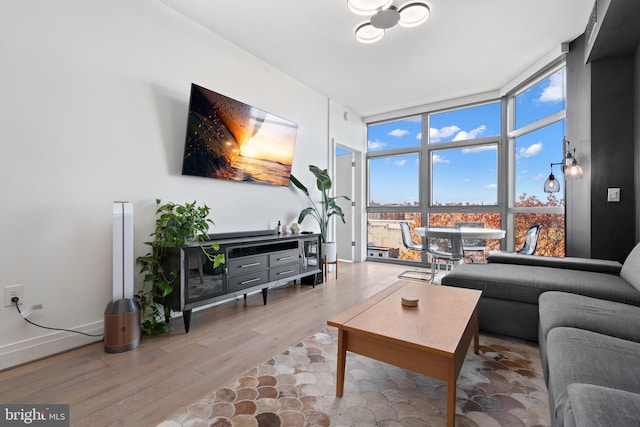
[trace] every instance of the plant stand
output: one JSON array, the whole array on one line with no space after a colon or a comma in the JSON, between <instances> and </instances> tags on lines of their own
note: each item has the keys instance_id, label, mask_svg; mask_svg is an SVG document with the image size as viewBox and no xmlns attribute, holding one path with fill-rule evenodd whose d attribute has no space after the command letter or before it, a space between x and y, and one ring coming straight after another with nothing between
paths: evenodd
<instances>
[{"instance_id":1,"label":"plant stand","mask_svg":"<svg viewBox=\"0 0 640 427\"><path fill-rule=\"evenodd\" d=\"M335 277L337 280L338 276L338 255L336 252L335 256L334 261L328 261L328 258L326 254L324 256L324 276L326 280L326 278L328 274L327 268L328 270L328 265L335 265Z\"/></svg>"}]
</instances>

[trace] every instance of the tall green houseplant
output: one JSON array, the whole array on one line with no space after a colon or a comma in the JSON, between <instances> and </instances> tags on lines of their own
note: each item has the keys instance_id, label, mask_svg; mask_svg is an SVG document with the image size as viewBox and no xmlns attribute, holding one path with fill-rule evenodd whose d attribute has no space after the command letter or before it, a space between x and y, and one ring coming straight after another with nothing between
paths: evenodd
<instances>
[{"instance_id":1,"label":"tall green houseplant","mask_svg":"<svg viewBox=\"0 0 640 427\"><path fill-rule=\"evenodd\" d=\"M320 227L320 231L322 242L327 242L328 225L332 216L337 215L345 224L344 214L342 210L335 200L342 198L350 200L347 196L340 196L330 197L330 191L332 187L332 182L327 169L321 169L314 165L310 165L309 169L316 178L316 183L317 189L322 193L322 199L320 202L320 207L316 204L310 196L308 189L292 174L290 180L293 185L302 191L308 198L312 205L304 209L299 213L298 224L302 223L305 218L310 215L317 221Z\"/></svg>"},{"instance_id":2,"label":"tall green houseplant","mask_svg":"<svg viewBox=\"0 0 640 427\"><path fill-rule=\"evenodd\" d=\"M172 283L178 279L178 271L166 271L163 260L167 248L175 248L184 246L196 241L207 241L209 225L214 222L207 218L211 209L205 204L197 206L196 202L181 205L170 202L161 205L161 199L156 199L157 208L156 213L156 226L154 232L149 236L154 239L144 243L150 247L150 252L136 259L137 263L141 266L140 273L144 274L143 287L135 296L141 308L141 329L142 337L166 332L171 330L171 312L169 308L162 305L162 301L172 292ZM201 245L205 255L213 262L215 268L225 262L224 254L209 255ZM219 250L219 245L214 243L211 247L215 250Z\"/></svg>"}]
</instances>

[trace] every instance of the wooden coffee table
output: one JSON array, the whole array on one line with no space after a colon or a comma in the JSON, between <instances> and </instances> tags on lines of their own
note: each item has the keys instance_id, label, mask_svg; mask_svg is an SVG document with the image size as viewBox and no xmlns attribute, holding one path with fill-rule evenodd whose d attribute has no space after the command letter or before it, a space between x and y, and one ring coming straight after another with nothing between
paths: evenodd
<instances>
[{"instance_id":1,"label":"wooden coffee table","mask_svg":"<svg viewBox=\"0 0 640 427\"><path fill-rule=\"evenodd\" d=\"M405 281L400 281L351 308L328 320L327 324L338 328L338 352L336 396L343 397L346 354L347 350L356 353L445 381L447 385L447 426L453 427L455 423L456 382L472 337L474 338L474 353L479 353L478 311L477 305L482 291ZM402 297L419 298L417 307L406 307L401 304Z\"/></svg>"}]
</instances>

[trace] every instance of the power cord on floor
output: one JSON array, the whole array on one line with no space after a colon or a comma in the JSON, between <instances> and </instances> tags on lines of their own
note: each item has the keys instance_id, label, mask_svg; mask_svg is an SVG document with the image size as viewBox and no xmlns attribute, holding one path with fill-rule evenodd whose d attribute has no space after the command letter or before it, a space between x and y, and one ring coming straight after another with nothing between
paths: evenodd
<instances>
[{"instance_id":1,"label":"power cord on floor","mask_svg":"<svg viewBox=\"0 0 640 427\"><path fill-rule=\"evenodd\" d=\"M57 328L44 326L33 322L26 318L27 317L22 316L25 321L35 326L46 329L51 330L70 332L79 334L91 337L101 337L105 334L91 334L79 331L61 328ZM22 313L18 306L19 298L15 296L11 298L11 301L15 303L16 308L18 312L22 315Z\"/></svg>"}]
</instances>

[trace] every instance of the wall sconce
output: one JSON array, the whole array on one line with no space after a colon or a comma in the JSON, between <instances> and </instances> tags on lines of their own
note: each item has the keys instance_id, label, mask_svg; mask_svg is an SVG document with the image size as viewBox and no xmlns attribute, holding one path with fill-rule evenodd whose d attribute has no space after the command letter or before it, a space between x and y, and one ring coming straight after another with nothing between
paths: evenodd
<instances>
[{"instance_id":1,"label":"wall sconce","mask_svg":"<svg viewBox=\"0 0 640 427\"><path fill-rule=\"evenodd\" d=\"M553 166L556 165L565 165L562 161L557 163L552 163L550 164L551 170L551 172L547 180L545 181L544 186L544 192L548 193L552 193L559 192L560 190L560 186L559 182L555 179L555 177L553 173Z\"/></svg>"},{"instance_id":2,"label":"wall sconce","mask_svg":"<svg viewBox=\"0 0 640 427\"><path fill-rule=\"evenodd\" d=\"M549 193L560 192L560 185L553 173L553 165L561 165L561 169L565 176L565 180L582 178L583 172L575 157L575 147L572 151L569 147L570 143L565 136L562 141L567 144L566 156L563 162L553 163L550 164L551 172L544 184L544 192Z\"/></svg>"}]
</instances>

